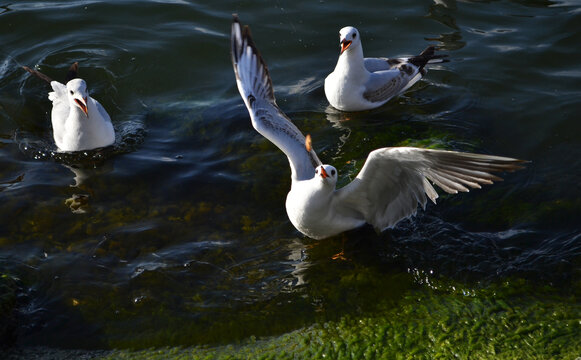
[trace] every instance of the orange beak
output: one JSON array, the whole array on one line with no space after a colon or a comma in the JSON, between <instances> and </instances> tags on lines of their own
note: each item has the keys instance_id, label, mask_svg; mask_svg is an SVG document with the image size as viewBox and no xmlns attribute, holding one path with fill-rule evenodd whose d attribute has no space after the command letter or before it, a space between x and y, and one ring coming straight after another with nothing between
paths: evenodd
<instances>
[{"instance_id":1,"label":"orange beak","mask_svg":"<svg viewBox=\"0 0 581 360\"><path fill-rule=\"evenodd\" d=\"M352 41L344 40L342 41L341 42L341 49L340 54L341 54L346 50L349 48L352 43Z\"/></svg>"},{"instance_id":2,"label":"orange beak","mask_svg":"<svg viewBox=\"0 0 581 360\"><path fill-rule=\"evenodd\" d=\"M330 176L326 173L326 172L323 166L321 166L321 176L322 178L326 178Z\"/></svg>"},{"instance_id":3,"label":"orange beak","mask_svg":"<svg viewBox=\"0 0 581 360\"><path fill-rule=\"evenodd\" d=\"M74 99L75 102L85 114L88 118L88 109L86 104L87 102L87 98L83 98L84 101L82 101L78 99Z\"/></svg>"}]
</instances>

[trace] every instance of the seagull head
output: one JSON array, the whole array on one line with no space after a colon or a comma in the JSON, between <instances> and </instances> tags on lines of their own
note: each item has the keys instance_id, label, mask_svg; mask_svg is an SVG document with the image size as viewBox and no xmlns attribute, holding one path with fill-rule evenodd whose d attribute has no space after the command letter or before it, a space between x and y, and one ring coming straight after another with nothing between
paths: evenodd
<instances>
[{"instance_id":1,"label":"seagull head","mask_svg":"<svg viewBox=\"0 0 581 360\"><path fill-rule=\"evenodd\" d=\"M88 95L86 83L84 80L77 78L69 81L66 85L67 90L67 94L71 106L75 106L79 107L84 114L88 117L88 113L87 102Z\"/></svg>"},{"instance_id":2,"label":"seagull head","mask_svg":"<svg viewBox=\"0 0 581 360\"><path fill-rule=\"evenodd\" d=\"M351 26L348 26L341 29L339 35L340 33L340 43L341 47L340 54L342 54L348 49L357 47L360 43L360 38L359 33L357 29Z\"/></svg>"},{"instance_id":3,"label":"seagull head","mask_svg":"<svg viewBox=\"0 0 581 360\"><path fill-rule=\"evenodd\" d=\"M338 176L336 168L330 165L319 165L315 170L315 178L321 180L324 184L328 184L334 188L336 184Z\"/></svg>"}]
</instances>

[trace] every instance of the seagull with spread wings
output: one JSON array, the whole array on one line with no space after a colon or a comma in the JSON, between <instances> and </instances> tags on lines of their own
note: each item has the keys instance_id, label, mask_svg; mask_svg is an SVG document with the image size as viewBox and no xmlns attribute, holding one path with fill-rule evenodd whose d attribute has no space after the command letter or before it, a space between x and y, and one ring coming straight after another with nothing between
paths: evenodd
<instances>
[{"instance_id":1,"label":"seagull with spread wings","mask_svg":"<svg viewBox=\"0 0 581 360\"><path fill-rule=\"evenodd\" d=\"M305 137L276 104L272 83L266 64L255 45L248 27L243 27L235 14L231 30L231 55L238 89L250 115L253 127L286 154L290 162L292 184L286 200L286 210L292 224L303 234L315 239L323 239L369 223L380 231L392 227L401 220L415 214L419 203L424 209L428 198L435 203L438 195L430 181L448 193L467 192L471 188L480 188L480 184L488 184L501 179L492 172L513 171L522 168L524 161L505 157L409 147L378 148L370 153L362 169L352 182L340 189L336 189L338 173L334 166L322 164L312 148L310 137Z\"/></svg>"}]
</instances>

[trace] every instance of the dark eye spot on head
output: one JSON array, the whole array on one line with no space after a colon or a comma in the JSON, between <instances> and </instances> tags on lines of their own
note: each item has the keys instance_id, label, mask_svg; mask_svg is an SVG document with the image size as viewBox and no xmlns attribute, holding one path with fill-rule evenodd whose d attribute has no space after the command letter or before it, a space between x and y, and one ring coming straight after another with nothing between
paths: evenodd
<instances>
[{"instance_id":1,"label":"dark eye spot on head","mask_svg":"<svg viewBox=\"0 0 581 360\"><path fill-rule=\"evenodd\" d=\"M73 95L74 93L74 91L72 90L70 90L70 94Z\"/></svg>"},{"instance_id":2,"label":"dark eye spot on head","mask_svg":"<svg viewBox=\"0 0 581 360\"><path fill-rule=\"evenodd\" d=\"M357 37L357 33L354 33L353 36L353 38L356 38Z\"/></svg>"},{"instance_id":3,"label":"dark eye spot on head","mask_svg":"<svg viewBox=\"0 0 581 360\"><path fill-rule=\"evenodd\" d=\"M316 174L318 174L318 167L315 171Z\"/></svg>"},{"instance_id":4,"label":"dark eye spot on head","mask_svg":"<svg viewBox=\"0 0 581 360\"><path fill-rule=\"evenodd\" d=\"M337 172L333 169L331 172L332 175L334 176L336 173Z\"/></svg>"}]
</instances>

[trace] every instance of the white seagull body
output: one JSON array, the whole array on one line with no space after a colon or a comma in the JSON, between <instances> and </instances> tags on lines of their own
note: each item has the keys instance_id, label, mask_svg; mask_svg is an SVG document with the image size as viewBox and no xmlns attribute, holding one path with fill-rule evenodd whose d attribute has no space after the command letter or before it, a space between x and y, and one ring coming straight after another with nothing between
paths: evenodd
<instances>
[{"instance_id":1,"label":"white seagull body","mask_svg":"<svg viewBox=\"0 0 581 360\"><path fill-rule=\"evenodd\" d=\"M340 29L340 38L341 50L335 70L325 78L324 88L327 99L332 106L343 111L359 111L372 109L381 106L394 97L404 92L418 81L428 71L424 68L427 63L440 62L445 55L434 55L435 47L431 46L427 48L419 55L408 58L364 58L360 35L356 28L349 26Z\"/></svg>"},{"instance_id":2,"label":"white seagull body","mask_svg":"<svg viewBox=\"0 0 581 360\"><path fill-rule=\"evenodd\" d=\"M248 27L243 27L234 15L231 37L231 54L239 92L248 109L254 128L278 147L287 155L290 163L292 184L286 200L286 210L292 224L303 234L315 239L326 238L368 223L381 230L392 227L399 221L416 213L419 202L424 209L428 198L434 202L438 195L428 179L450 194L474 188L480 188L480 184L491 184L493 180L502 180L490 172L511 171L521 168L522 160L503 157L408 147L383 148L372 151L357 177L348 185L340 189L335 188L338 176L337 170L332 165L323 165L312 148L310 142L280 109L276 104L271 80L265 63L254 44Z\"/></svg>"},{"instance_id":3,"label":"white seagull body","mask_svg":"<svg viewBox=\"0 0 581 360\"><path fill-rule=\"evenodd\" d=\"M52 102L51 120L53 129L53 137L59 150L69 152L95 149L112 145L115 140L115 132L109 115L100 103L88 95L87 86L84 80L76 77L78 64L74 63L69 70L66 85L54 80L39 72L26 67L24 69L50 83L53 90L48 97Z\"/></svg>"}]
</instances>

